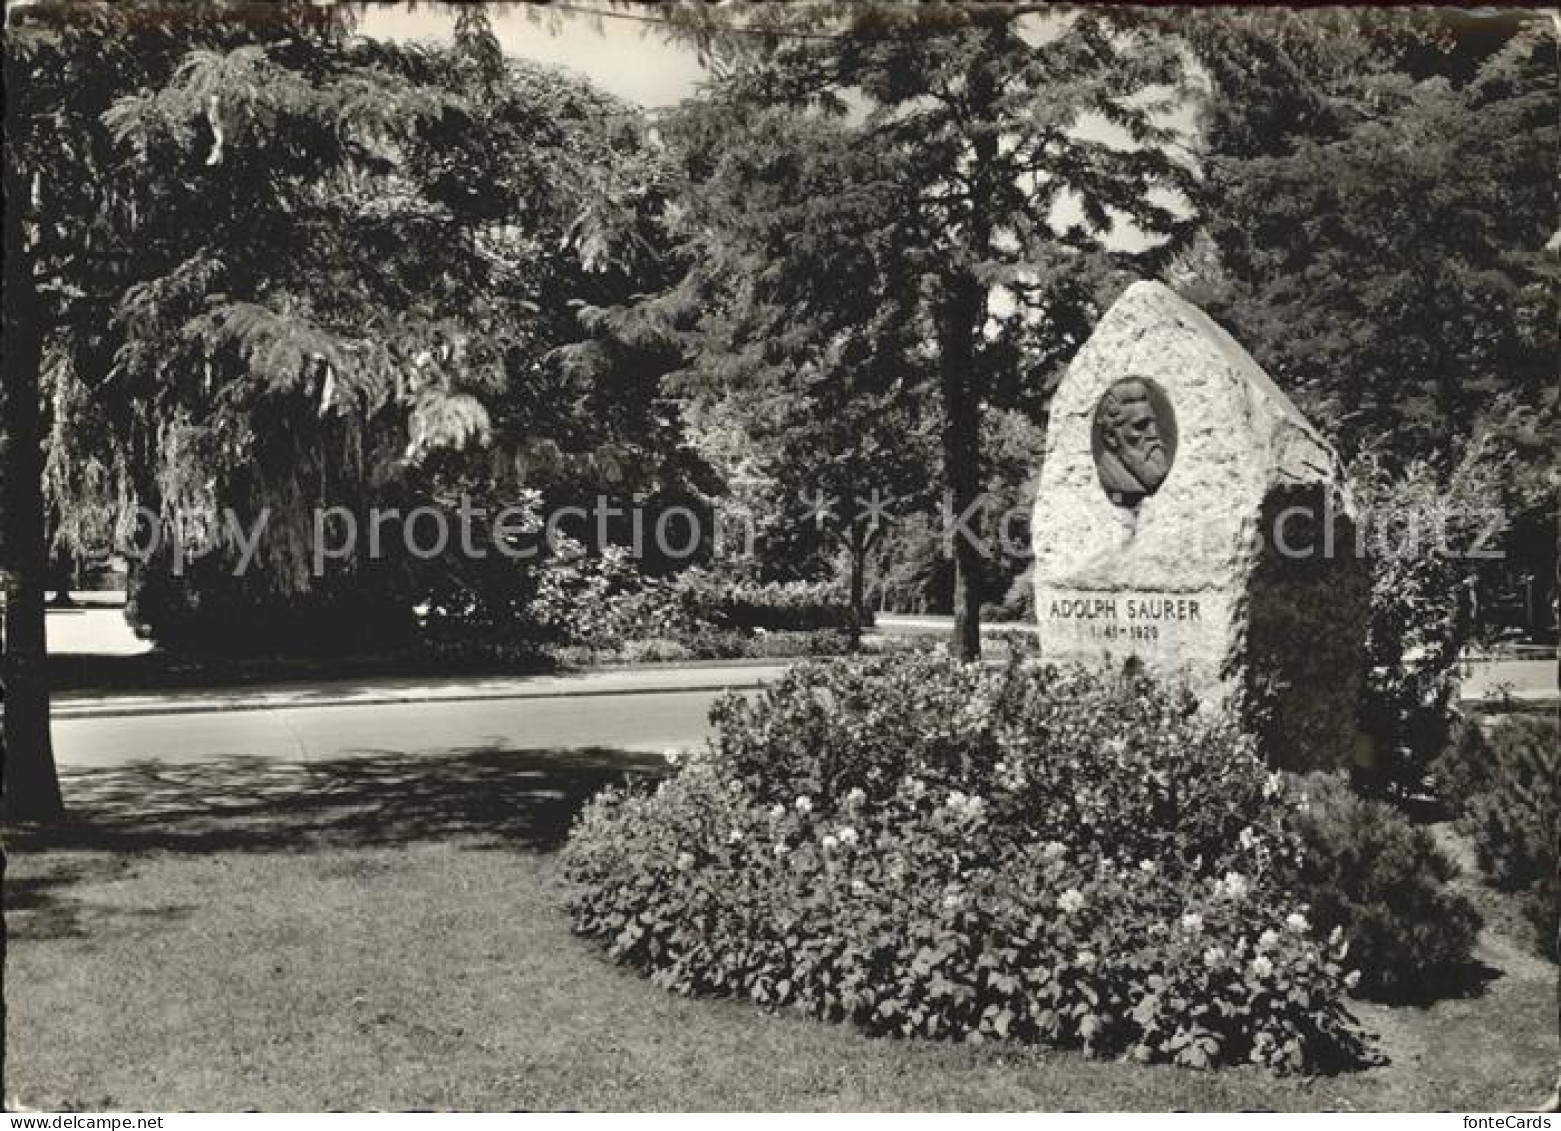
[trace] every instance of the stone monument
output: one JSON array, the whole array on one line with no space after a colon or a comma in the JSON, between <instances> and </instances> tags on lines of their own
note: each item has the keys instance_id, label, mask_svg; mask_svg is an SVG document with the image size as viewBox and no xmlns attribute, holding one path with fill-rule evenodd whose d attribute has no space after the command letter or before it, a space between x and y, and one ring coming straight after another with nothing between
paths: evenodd
<instances>
[{"instance_id":1,"label":"stone monument","mask_svg":"<svg viewBox=\"0 0 1561 1131\"><path fill-rule=\"evenodd\" d=\"M1343 767L1367 758L1357 716L1364 671L1367 582L1357 553L1354 517L1336 455L1273 381L1225 331L1162 284L1142 281L1128 289L1101 320L1054 395L1032 528L1036 609L1043 659L1113 668L1137 668L1186 683L1204 702L1235 710L1271 762L1293 769Z\"/></svg>"}]
</instances>

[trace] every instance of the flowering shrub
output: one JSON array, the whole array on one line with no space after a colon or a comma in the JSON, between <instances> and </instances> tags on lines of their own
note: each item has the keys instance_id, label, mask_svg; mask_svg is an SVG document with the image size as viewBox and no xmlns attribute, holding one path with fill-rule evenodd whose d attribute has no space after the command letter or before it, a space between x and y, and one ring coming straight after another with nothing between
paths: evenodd
<instances>
[{"instance_id":1,"label":"flowering shrub","mask_svg":"<svg viewBox=\"0 0 1561 1131\"><path fill-rule=\"evenodd\" d=\"M834 662L795 669L753 702L730 696L712 714L719 735L707 752L677 758L672 775L652 794L610 790L586 806L566 851L575 928L670 990L740 997L854 1023L872 1032L970 1040L1016 1039L1197 1066L1253 1060L1279 1071L1311 1070L1358 1059L1365 1048L1341 1002L1351 981L1342 932L1320 933L1288 886L1297 861L1296 799L1225 721L1196 712L1189 698L1143 681L1014 666L998 671L930 655L886 661Z\"/></svg>"},{"instance_id":2,"label":"flowering shrub","mask_svg":"<svg viewBox=\"0 0 1561 1131\"><path fill-rule=\"evenodd\" d=\"M1437 846L1426 829L1414 826L1389 804L1356 796L1340 778L1317 774L1305 780L1308 801L1298 825L1305 848L1299 880L1320 928L1342 927L1351 941L1351 960L1362 972L1361 992L1374 996L1391 998L1424 994L1441 980L1456 976L1469 965L1481 918L1467 899L1446 885L1457 873L1457 866Z\"/></svg>"},{"instance_id":3,"label":"flowering shrub","mask_svg":"<svg viewBox=\"0 0 1561 1131\"><path fill-rule=\"evenodd\" d=\"M669 583L643 574L627 550L609 546L601 555L589 555L580 544L561 537L555 555L538 571L535 595L528 606L531 619L560 643L598 647L616 647L630 640L655 638L676 639L691 635L704 626Z\"/></svg>"},{"instance_id":4,"label":"flowering shrub","mask_svg":"<svg viewBox=\"0 0 1561 1131\"><path fill-rule=\"evenodd\" d=\"M546 651L556 662L569 666L748 658L755 659L842 655L849 651L849 636L838 630L819 630L804 632L750 632L702 627L677 638L657 637L634 638L612 643L554 645Z\"/></svg>"},{"instance_id":5,"label":"flowering shrub","mask_svg":"<svg viewBox=\"0 0 1561 1131\"><path fill-rule=\"evenodd\" d=\"M823 629L848 629L851 624L850 599L843 587L834 581L759 582L746 579L726 578L705 571L691 570L677 576L674 583L686 606L706 622L738 629L781 631L797 631ZM864 624L871 624L871 614L865 614Z\"/></svg>"}]
</instances>

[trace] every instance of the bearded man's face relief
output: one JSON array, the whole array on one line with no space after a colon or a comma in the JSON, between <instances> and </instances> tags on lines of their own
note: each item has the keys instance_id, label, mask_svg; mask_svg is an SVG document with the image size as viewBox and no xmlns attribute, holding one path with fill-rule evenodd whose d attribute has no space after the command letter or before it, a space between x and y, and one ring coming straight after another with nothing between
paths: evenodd
<instances>
[{"instance_id":1,"label":"bearded man's face relief","mask_svg":"<svg viewBox=\"0 0 1561 1131\"><path fill-rule=\"evenodd\" d=\"M1116 383L1102 397L1095 414L1096 466L1101 483L1113 500L1130 506L1157 490L1168 474L1174 453L1174 434L1168 437L1162 424L1156 400L1146 382L1130 379ZM1164 410L1169 415L1167 401Z\"/></svg>"}]
</instances>

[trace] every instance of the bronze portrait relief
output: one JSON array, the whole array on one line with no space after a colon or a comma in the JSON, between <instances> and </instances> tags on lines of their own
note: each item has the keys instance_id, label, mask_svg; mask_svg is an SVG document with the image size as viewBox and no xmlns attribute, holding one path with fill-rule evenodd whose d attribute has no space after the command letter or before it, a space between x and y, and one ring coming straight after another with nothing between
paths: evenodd
<instances>
[{"instance_id":1,"label":"bronze portrait relief","mask_svg":"<svg viewBox=\"0 0 1561 1131\"><path fill-rule=\"evenodd\" d=\"M1091 446L1099 481L1112 501L1123 506L1135 506L1158 489L1170 471L1176 454L1177 432L1175 417L1168 397L1156 383L1144 378L1125 378L1110 386L1098 401L1093 418Z\"/></svg>"}]
</instances>

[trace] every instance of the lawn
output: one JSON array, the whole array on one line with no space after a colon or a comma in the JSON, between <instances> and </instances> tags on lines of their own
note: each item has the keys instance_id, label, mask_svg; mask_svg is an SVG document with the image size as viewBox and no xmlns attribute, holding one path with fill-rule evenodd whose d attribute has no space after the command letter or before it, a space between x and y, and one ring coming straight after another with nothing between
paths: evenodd
<instances>
[{"instance_id":1,"label":"lawn","mask_svg":"<svg viewBox=\"0 0 1561 1131\"><path fill-rule=\"evenodd\" d=\"M616 752L475 751L421 759L362 758L300 766L230 760L190 767L141 766L71 775L64 784L78 814L75 828L14 834L7 888L8 1097L32 1109L684 1109L1513 1109L1532 1104L1551 1087L1556 1063L1555 969L1527 952L1498 914L1480 943L1484 975L1465 997L1422 1007L1359 1006L1361 1020L1380 1035L1386 1066L1329 1078L1281 1079L1250 1069L1210 1072L1092 1061L1071 1053L867 1039L848 1029L734 1003L678 999L607 963L569 933L554 849L584 795L644 761Z\"/></svg>"}]
</instances>

